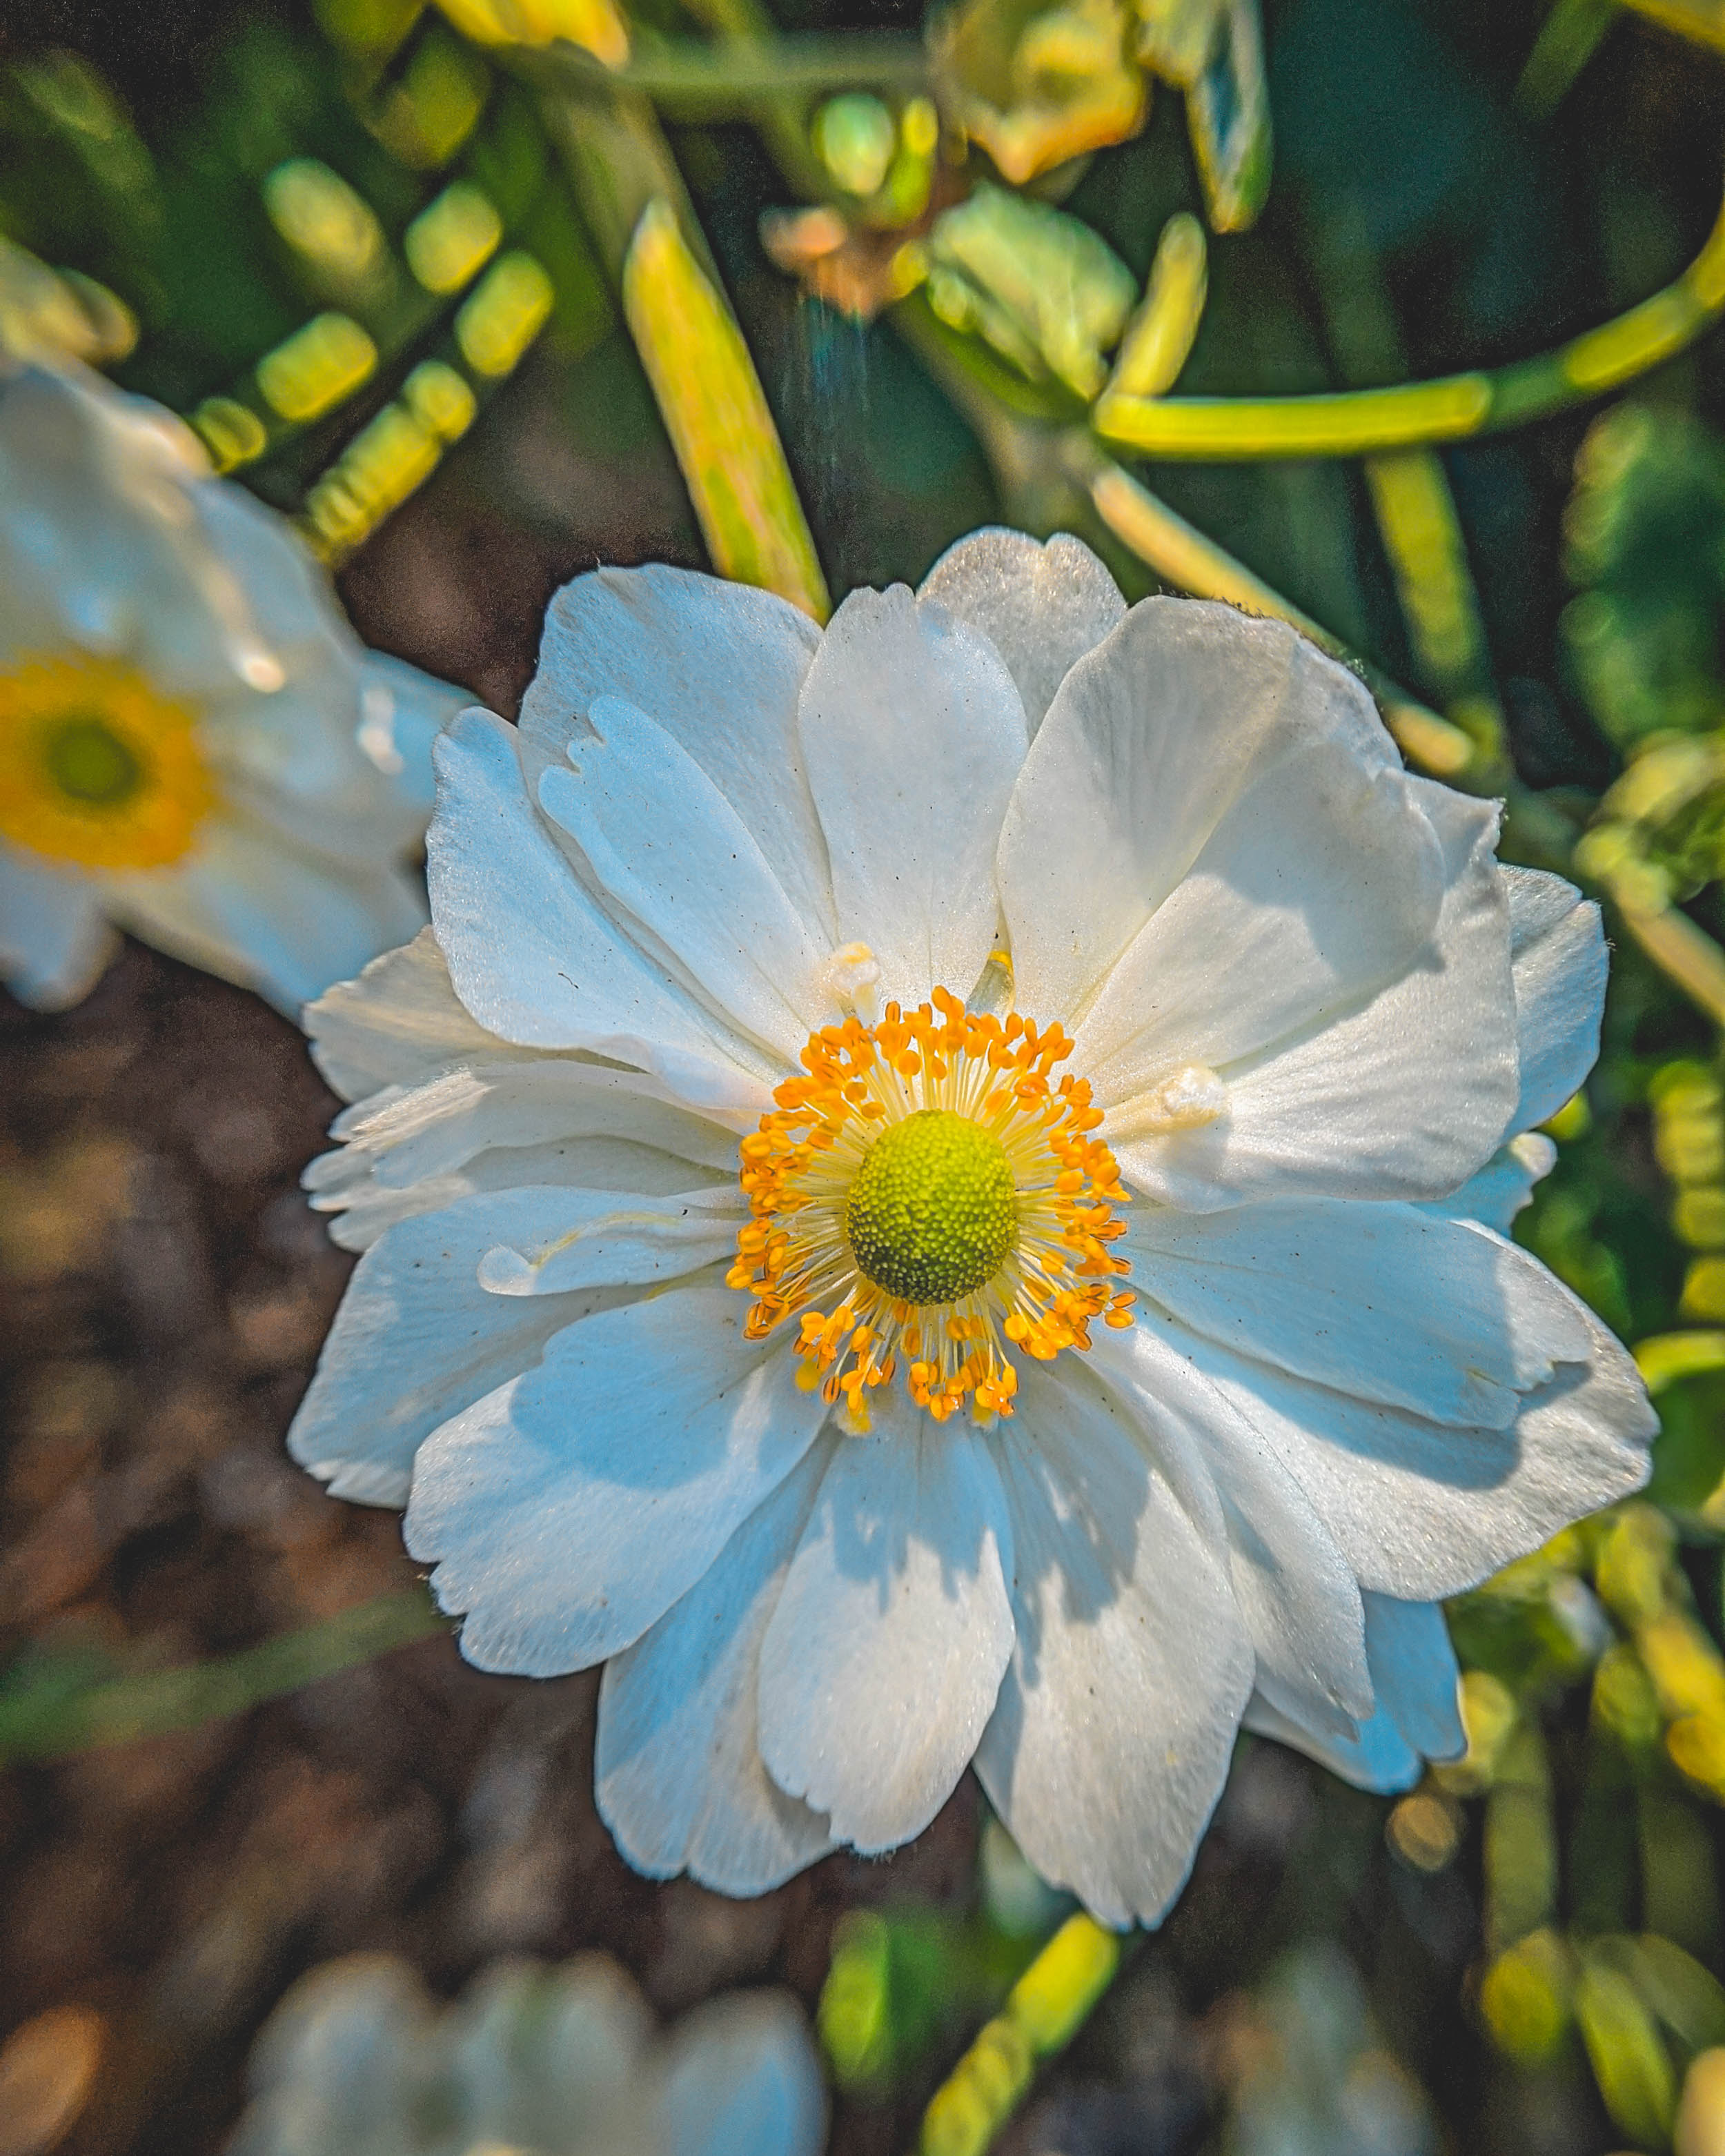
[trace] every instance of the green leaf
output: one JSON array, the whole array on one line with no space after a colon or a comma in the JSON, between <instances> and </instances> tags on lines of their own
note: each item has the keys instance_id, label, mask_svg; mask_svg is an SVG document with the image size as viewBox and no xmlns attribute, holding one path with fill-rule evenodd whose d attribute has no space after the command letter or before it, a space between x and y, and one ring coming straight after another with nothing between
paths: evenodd
<instances>
[{"instance_id":1,"label":"green leaf","mask_svg":"<svg viewBox=\"0 0 1725 2156\"><path fill-rule=\"evenodd\" d=\"M623 291L626 314L716 568L723 576L775 592L818 620L824 622L830 608L826 586L780 440L750 354L731 311L690 250L669 203L655 199L639 218L624 267Z\"/></svg>"},{"instance_id":2,"label":"green leaf","mask_svg":"<svg viewBox=\"0 0 1725 2156\"><path fill-rule=\"evenodd\" d=\"M1651 2015L1634 1984L1606 1953L1590 1951L1585 1958L1575 1997L1576 2013L1600 2094L1615 2124L1642 2148L1654 2150L1666 2145L1676 2105L1676 2076Z\"/></svg>"}]
</instances>

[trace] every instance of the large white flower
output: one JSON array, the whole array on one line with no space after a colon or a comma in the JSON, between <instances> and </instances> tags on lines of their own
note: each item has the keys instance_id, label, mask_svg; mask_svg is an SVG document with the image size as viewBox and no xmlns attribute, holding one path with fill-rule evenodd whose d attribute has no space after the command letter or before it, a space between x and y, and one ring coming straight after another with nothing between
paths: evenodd
<instances>
[{"instance_id":1,"label":"large white flower","mask_svg":"<svg viewBox=\"0 0 1725 2156\"><path fill-rule=\"evenodd\" d=\"M608 1957L586 1954L556 1969L506 1960L480 1973L457 2002L439 2010L409 1965L393 1956L358 1954L314 1969L292 1989L260 2034L249 2066L252 2101L229 2147L231 2156L817 2156L824 2134L824 2097L805 2021L789 1995L762 1992L722 1996L694 2010L660 2040L634 1984Z\"/></svg>"},{"instance_id":2,"label":"large white flower","mask_svg":"<svg viewBox=\"0 0 1725 2156\"><path fill-rule=\"evenodd\" d=\"M429 853L434 927L310 1014L321 1066L354 1106L308 1180L362 1260L290 1443L338 1495L408 1507L407 1535L480 1666L545 1675L605 1661L596 1757L599 1804L634 1863L737 1892L764 1889L837 1843L884 1851L924 1828L970 1762L1029 1861L1111 1923L1159 1916L1183 1882L1248 1705L1343 1742L1411 1700L1424 1750L1454 1744L1453 1671L1432 1604L1644 1480L1653 1419L1630 1360L1575 1298L1478 1215L1503 1141L1579 1084L1596 1045L1598 923L1557 880L1498 869L1496 809L1406 774L1362 685L1282 625L1165 598L1131 608L1082 546L985 531L952 549L922 589L854 593L823 634L773 598L665 568L583 577L557 597L520 731L471 711L444 736Z\"/></svg>"},{"instance_id":3,"label":"large white flower","mask_svg":"<svg viewBox=\"0 0 1725 2156\"><path fill-rule=\"evenodd\" d=\"M416 849L431 806L429 740L461 696L398 661L363 649L341 615L321 571L288 525L237 486L215 480L191 434L162 408L116 393L74 364L39 366L0 355L0 979L28 1003L61 1007L85 993L111 956L116 927L262 993L289 1012L416 931L425 908L403 861Z\"/></svg>"}]
</instances>

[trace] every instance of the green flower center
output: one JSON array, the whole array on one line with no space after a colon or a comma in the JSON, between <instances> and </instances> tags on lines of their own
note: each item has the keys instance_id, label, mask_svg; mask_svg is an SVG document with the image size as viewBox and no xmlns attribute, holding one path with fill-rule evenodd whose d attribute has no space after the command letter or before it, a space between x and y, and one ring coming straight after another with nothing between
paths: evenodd
<instances>
[{"instance_id":1,"label":"green flower center","mask_svg":"<svg viewBox=\"0 0 1725 2156\"><path fill-rule=\"evenodd\" d=\"M74 714L58 720L48 732L43 757L50 781L61 793L82 803L100 807L118 806L135 793L144 775L141 763L130 746L99 715Z\"/></svg>"},{"instance_id":2,"label":"green flower center","mask_svg":"<svg viewBox=\"0 0 1725 2156\"><path fill-rule=\"evenodd\" d=\"M857 1265L870 1281L898 1301L917 1306L951 1303L984 1286L998 1272L1013 1248L1019 1225L1014 1174L1000 1141L967 1117L949 1109L926 1109L915 1111L887 1129L866 1151L846 1199L845 1224Z\"/></svg>"}]
</instances>

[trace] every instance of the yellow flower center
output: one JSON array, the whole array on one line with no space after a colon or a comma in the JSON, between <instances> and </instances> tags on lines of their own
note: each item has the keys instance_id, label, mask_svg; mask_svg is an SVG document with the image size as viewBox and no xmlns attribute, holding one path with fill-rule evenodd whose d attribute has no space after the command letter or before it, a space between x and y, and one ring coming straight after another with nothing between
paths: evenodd
<instances>
[{"instance_id":1,"label":"yellow flower center","mask_svg":"<svg viewBox=\"0 0 1725 2156\"><path fill-rule=\"evenodd\" d=\"M136 670L101 660L28 660L0 674L0 839L51 860L93 870L145 869L168 865L187 853L216 796L213 783L197 739L195 717L187 709L159 695Z\"/></svg>"},{"instance_id":2,"label":"yellow flower center","mask_svg":"<svg viewBox=\"0 0 1725 2156\"><path fill-rule=\"evenodd\" d=\"M980 1417L1011 1414L1019 1378L1014 1349L1040 1360L1090 1346L1089 1324L1129 1325L1132 1294L1116 1285L1128 1266L1106 1247L1125 1231L1112 1207L1127 1200L1111 1153L1092 1134L1101 1122L1086 1081L1050 1074L1072 1049L1059 1026L970 1013L946 989L910 1014L894 1004L873 1027L854 1017L812 1034L801 1056L804 1073L776 1090L776 1107L742 1142L741 1183L752 1208L728 1281L754 1298L745 1330L756 1339L795 1316L803 1382L842 1407L848 1428L868 1429L867 1393L893 1378L902 1358L911 1397L940 1421L968 1401Z\"/></svg>"}]
</instances>

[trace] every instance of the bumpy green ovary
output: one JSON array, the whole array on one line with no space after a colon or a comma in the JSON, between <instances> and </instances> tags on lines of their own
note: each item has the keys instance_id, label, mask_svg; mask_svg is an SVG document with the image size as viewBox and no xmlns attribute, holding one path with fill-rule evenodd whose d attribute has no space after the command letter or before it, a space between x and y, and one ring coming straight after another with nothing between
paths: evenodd
<instances>
[{"instance_id":1,"label":"bumpy green ovary","mask_svg":"<svg viewBox=\"0 0 1725 2156\"><path fill-rule=\"evenodd\" d=\"M1013 1248L1018 1226L1016 1191L1011 1165L999 1141L966 1117L951 1110L922 1110L886 1130L865 1153L845 1204L845 1228L859 1268L868 1279L896 1299L919 1306L951 1302L984 1286L997 1273Z\"/></svg>"}]
</instances>

